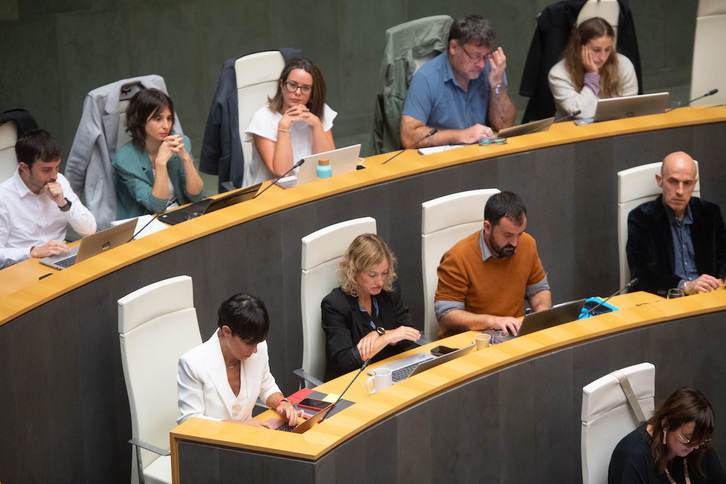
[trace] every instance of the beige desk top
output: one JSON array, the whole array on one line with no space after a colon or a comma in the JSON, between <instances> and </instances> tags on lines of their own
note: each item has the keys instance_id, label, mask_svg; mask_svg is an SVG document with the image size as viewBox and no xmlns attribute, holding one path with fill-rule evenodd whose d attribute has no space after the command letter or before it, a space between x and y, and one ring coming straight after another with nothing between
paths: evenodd
<instances>
[{"instance_id":1,"label":"beige desk top","mask_svg":"<svg viewBox=\"0 0 726 484\"><path fill-rule=\"evenodd\" d=\"M617 296L610 301L621 310L584 320L572 322L522 337L466 355L403 381L373 395L368 395L365 385L367 377L360 375L344 397L355 403L304 434L293 434L199 419L191 419L171 431L172 454L175 477L178 471L178 441L190 441L311 460L315 460L347 439L385 418L424 399L467 381L498 370L530 358L593 339L640 327L711 312L726 310L726 290L671 300L642 292ZM391 359L396 359L417 351L427 351L437 344L459 347L472 343L476 332L467 332L421 347ZM320 386L316 390L326 393L340 394L355 373L350 373ZM262 415L259 419L266 420L270 415Z\"/></svg>"},{"instance_id":2,"label":"beige desk top","mask_svg":"<svg viewBox=\"0 0 726 484\"><path fill-rule=\"evenodd\" d=\"M35 260L28 260L0 271L0 325L5 323L44 303L116 270L177 246L244 222L295 206L366 186L449 166L557 145L646 131L726 121L726 107L689 107L658 115L640 117L576 127L573 123L561 123L553 126L549 131L511 138L508 145L470 146L422 157L414 150L404 153L385 166L380 164L391 155L383 155L367 158L365 163L368 169L314 182L287 190L273 187L260 197L175 226L130 243L61 271L47 269ZM39 277L50 273L49 277L39 280Z\"/></svg>"}]
</instances>

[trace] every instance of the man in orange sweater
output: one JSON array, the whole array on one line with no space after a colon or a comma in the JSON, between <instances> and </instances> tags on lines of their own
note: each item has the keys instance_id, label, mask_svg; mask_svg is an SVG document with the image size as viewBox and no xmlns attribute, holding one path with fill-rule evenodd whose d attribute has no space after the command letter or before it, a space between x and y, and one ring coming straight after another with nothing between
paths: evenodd
<instances>
[{"instance_id":1,"label":"man in orange sweater","mask_svg":"<svg viewBox=\"0 0 726 484\"><path fill-rule=\"evenodd\" d=\"M525 297L534 311L551 308L551 294L547 277L538 255L535 240L528 234L524 233L526 226L526 208L521 198L510 192L502 192L491 197L485 206L483 230L473 234L460 241L444 254L437 271L439 280L435 298L435 312L440 326L439 339L468 330L485 330L490 329L505 330L516 336L522 321L515 318L523 315Z\"/></svg>"}]
</instances>

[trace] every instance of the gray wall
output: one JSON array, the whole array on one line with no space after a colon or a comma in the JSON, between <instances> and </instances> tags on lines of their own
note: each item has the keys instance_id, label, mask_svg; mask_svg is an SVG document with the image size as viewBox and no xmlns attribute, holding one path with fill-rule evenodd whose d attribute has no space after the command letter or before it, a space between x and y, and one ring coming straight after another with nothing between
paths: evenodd
<instances>
[{"instance_id":1,"label":"gray wall","mask_svg":"<svg viewBox=\"0 0 726 484\"><path fill-rule=\"evenodd\" d=\"M61 139L66 154L70 149L80 118L84 95L92 89L123 78L154 73L163 76L180 115L184 130L191 138L194 155L198 157L206 119L222 63L227 59L255 51L288 46L298 47L322 69L329 89L329 103L339 114L333 130L339 146L368 139L386 28L409 20L439 14L458 16L478 12L491 20L507 56L510 95L521 114L528 100L517 95L526 54L535 28L537 12L553 1L544 0L454 1L428 0L317 0L311 1L271 0L267 1L233 0L120 1L100 0L0 0L0 111L20 107L29 110L44 127ZM639 0L631 2L641 51L646 91L671 90L673 99L686 101L689 91L697 0Z\"/></svg>"}]
</instances>

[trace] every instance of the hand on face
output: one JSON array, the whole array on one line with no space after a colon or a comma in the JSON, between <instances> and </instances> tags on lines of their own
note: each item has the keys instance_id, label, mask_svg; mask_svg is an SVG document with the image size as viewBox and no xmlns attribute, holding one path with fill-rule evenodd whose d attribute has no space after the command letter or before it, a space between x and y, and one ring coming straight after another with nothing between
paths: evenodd
<instances>
[{"instance_id":1,"label":"hand on face","mask_svg":"<svg viewBox=\"0 0 726 484\"><path fill-rule=\"evenodd\" d=\"M49 182L43 186L43 189L49 198L60 207L64 207L67 203L64 196L63 191L61 184L54 180Z\"/></svg>"},{"instance_id":2,"label":"hand on face","mask_svg":"<svg viewBox=\"0 0 726 484\"><path fill-rule=\"evenodd\" d=\"M175 153L172 149L170 143L165 140L161 143L158 150L155 162L155 169L159 169L159 167L165 167L167 163Z\"/></svg>"},{"instance_id":3,"label":"hand on face","mask_svg":"<svg viewBox=\"0 0 726 484\"><path fill-rule=\"evenodd\" d=\"M489 83L492 88L496 87L498 84L502 84L505 70L506 68L506 56L504 55L502 47L498 47L496 50L492 51L489 61L491 69L488 77Z\"/></svg>"},{"instance_id":4,"label":"hand on face","mask_svg":"<svg viewBox=\"0 0 726 484\"><path fill-rule=\"evenodd\" d=\"M590 48L586 45L581 45L581 53L582 63L583 67L587 73L595 74L599 74L599 69L595 63L593 53Z\"/></svg>"}]
</instances>

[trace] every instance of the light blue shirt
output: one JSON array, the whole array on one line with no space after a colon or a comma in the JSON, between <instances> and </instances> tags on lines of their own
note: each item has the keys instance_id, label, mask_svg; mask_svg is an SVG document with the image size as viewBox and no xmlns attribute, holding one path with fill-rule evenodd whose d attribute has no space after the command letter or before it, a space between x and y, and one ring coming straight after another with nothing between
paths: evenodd
<instances>
[{"instance_id":1,"label":"light blue shirt","mask_svg":"<svg viewBox=\"0 0 726 484\"><path fill-rule=\"evenodd\" d=\"M488 75L491 69L489 62L478 78L470 81L467 93L462 89L457 82L445 51L435 58L423 65L416 73L411 82L402 114L414 118L432 128L453 129L466 129L477 124L487 125L487 114L490 92L490 86L488 80ZM506 85L506 74L503 81Z\"/></svg>"}]
</instances>

